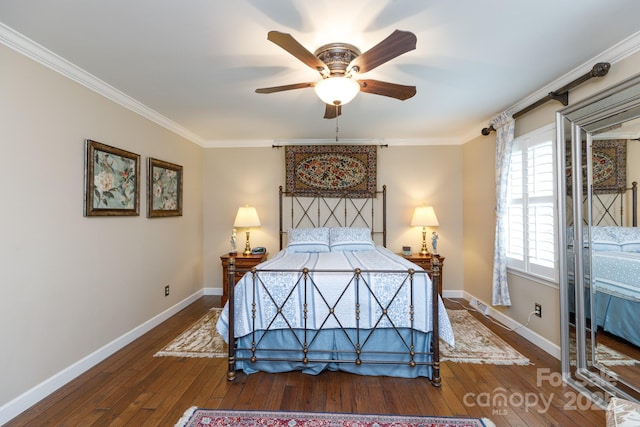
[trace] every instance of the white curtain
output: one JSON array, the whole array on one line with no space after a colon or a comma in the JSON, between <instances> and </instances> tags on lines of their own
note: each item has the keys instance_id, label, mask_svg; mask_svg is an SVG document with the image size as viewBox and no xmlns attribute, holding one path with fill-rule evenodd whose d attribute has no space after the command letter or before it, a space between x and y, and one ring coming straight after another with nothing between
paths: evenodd
<instances>
[{"instance_id":1,"label":"white curtain","mask_svg":"<svg viewBox=\"0 0 640 427\"><path fill-rule=\"evenodd\" d=\"M514 137L515 121L510 113L504 112L490 123L496 131L496 204L495 208L496 218L495 241L492 292L492 305L510 306L511 304L507 280L507 268L505 232L507 217L507 192L508 176Z\"/></svg>"}]
</instances>

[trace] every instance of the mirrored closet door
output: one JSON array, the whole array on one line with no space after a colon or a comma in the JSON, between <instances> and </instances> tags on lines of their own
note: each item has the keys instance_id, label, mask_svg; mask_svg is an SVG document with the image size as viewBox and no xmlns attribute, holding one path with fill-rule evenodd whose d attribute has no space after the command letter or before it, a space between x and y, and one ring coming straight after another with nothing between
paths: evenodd
<instances>
[{"instance_id":1,"label":"mirrored closet door","mask_svg":"<svg viewBox=\"0 0 640 427\"><path fill-rule=\"evenodd\" d=\"M636 76L559 112L557 118L558 140L558 168L567 172L559 175L560 241L560 283L562 358L563 378L573 387L587 394L599 405L605 406L611 395L637 401L640 397L640 256L640 229L637 225L637 183L640 179L640 76Z\"/></svg>"}]
</instances>

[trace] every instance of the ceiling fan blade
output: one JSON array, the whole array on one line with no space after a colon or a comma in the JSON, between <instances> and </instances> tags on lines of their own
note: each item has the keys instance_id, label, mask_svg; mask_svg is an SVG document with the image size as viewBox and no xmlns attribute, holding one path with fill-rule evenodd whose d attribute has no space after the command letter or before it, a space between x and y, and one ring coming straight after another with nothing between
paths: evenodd
<instances>
[{"instance_id":1,"label":"ceiling fan blade","mask_svg":"<svg viewBox=\"0 0 640 427\"><path fill-rule=\"evenodd\" d=\"M267 38L272 42L288 52L295 57L311 68L323 74L328 74L329 70L326 64L319 59L298 42L298 41L289 34L276 31L270 31Z\"/></svg>"},{"instance_id":2,"label":"ceiling fan blade","mask_svg":"<svg viewBox=\"0 0 640 427\"><path fill-rule=\"evenodd\" d=\"M416 93L416 86L408 86L392 83L368 79L358 80L362 92L385 96L395 98L401 100L405 100L413 97Z\"/></svg>"},{"instance_id":3,"label":"ceiling fan blade","mask_svg":"<svg viewBox=\"0 0 640 427\"><path fill-rule=\"evenodd\" d=\"M399 30L395 30L392 34L372 48L360 55L351 62L348 68L351 69L356 65L359 73L364 73L371 70L388 61L400 55L416 48L417 38L413 33Z\"/></svg>"},{"instance_id":4,"label":"ceiling fan blade","mask_svg":"<svg viewBox=\"0 0 640 427\"><path fill-rule=\"evenodd\" d=\"M256 93L266 94L284 91L304 88L313 87L316 83L299 83L295 84L264 88L260 88L255 90Z\"/></svg>"},{"instance_id":5,"label":"ceiling fan blade","mask_svg":"<svg viewBox=\"0 0 640 427\"><path fill-rule=\"evenodd\" d=\"M325 104L325 111L324 118L327 119L333 119L340 115L341 115L341 105L335 105Z\"/></svg>"}]
</instances>

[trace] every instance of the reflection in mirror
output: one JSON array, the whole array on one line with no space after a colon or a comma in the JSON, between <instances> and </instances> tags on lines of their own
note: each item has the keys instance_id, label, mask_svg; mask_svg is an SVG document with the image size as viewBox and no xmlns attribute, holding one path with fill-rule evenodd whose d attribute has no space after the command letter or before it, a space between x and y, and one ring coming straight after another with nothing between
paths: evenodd
<instances>
[{"instance_id":1,"label":"reflection in mirror","mask_svg":"<svg viewBox=\"0 0 640 427\"><path fill-rule=\"evenodd\" d=\"M640 330L637 326L640 313L640 230L637 226L637 182L640 178L640 75L621 83L617 86L561 111L558 115L558 164L567 171L559 180L560 202L561 246L561 299L562 365L563 375L569 384L592 397L594 401L604 406L611 395L638 401L640 397Z\"/></svg>"},{"instance_id":2,"label":"reflection in mirror","mask_svg":"<svg viewBox=\"0 0 640 427\"><path fill-rule=\"evenodd\" d=\"M640 230L637 226L637 178L634 174L640 169L640 154L638 148L640 133L640 118L635 118L593 133L590 151L591 164L590 173L590 218L591 266L592 275L590 317L596 321L591 330L592 343L591 360L596 368L613 376L619 376L624 383L630 387L640 388L640 378L638 374L638 352L640 348L640 331L635 320L640 311Z\"/></svg>"}]
</instances>

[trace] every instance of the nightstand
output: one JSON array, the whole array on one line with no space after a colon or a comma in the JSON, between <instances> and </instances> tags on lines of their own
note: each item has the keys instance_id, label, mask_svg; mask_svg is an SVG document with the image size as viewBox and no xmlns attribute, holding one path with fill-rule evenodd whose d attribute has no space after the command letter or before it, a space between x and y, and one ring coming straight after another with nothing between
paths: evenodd
<instances>
[{"instance_id":1,"label":"nightstand","mask_svg":"<svg viewBox=\"0 0 640 427\"><path fill-rule=\"evenodd\" d=\"M409 255L399 254L408 260L418 265L426 270L430 270L432 257L436 257L439 261L440 273L440 279L438 289L439 294L442 296L443 270L443 266L445 258L440 255L435 255L430 253L426 255L421 255L416 253Z\"/></svg>"},{"instance_id":2,"label":"nightstand","mask_svg":"<svg viewBox=\"0 0 640 427\"><path fill-rule=\"evenodd\" d=\"M229 260L234 257L236 270L235 275L235 284L243 277L245 273L267 259L269 253L250 255L244 255L240 253L238 254L226 254L221 256L223 281L223 293L221 301L223 307L226 302L227 302L229 285L228 274Z\"/></svg>"}]
</instances>

